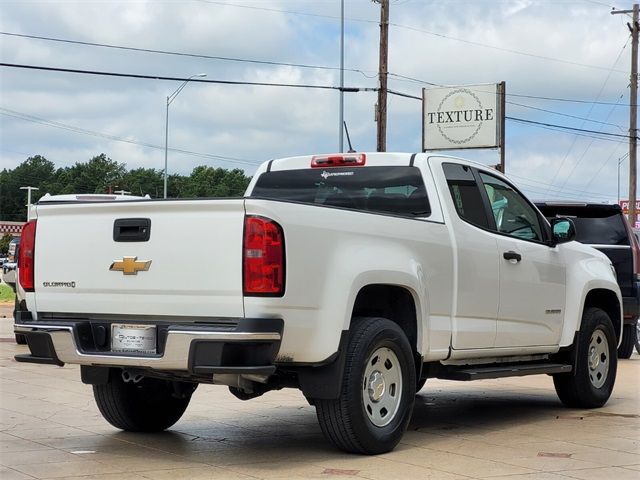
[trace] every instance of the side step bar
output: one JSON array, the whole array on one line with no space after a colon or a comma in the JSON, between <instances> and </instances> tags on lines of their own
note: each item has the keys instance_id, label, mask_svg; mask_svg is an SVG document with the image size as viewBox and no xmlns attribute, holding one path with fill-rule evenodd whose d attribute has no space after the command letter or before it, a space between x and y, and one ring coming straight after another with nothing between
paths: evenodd
<instances>
[{"instance_id":1,"label":"side step bar","mask_svg":"<svg viewBox=\"0 0 640 480\"><path fill-rule=\"evenodd\" d=\"M435 376L436 378L443 379L463 381L468 381L486 379L492 379L517 376L544 374L570 373L572 370L572 365L565 364L545 363L525 363L527 364L495 365L486 365L454 367L450 366L439 369Z\"/></svg>"}]
</instances>

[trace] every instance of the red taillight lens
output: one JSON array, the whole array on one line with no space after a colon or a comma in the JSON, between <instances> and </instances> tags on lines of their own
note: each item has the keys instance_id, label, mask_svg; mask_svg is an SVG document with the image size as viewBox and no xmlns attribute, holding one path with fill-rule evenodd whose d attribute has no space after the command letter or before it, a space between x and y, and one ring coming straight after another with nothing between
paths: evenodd
<instances>
[{"instance_id":1,"label":"red taillight lens","mask_svg":"<svg viewBox=\"0 0 640 480\"><path fill-rule=\"evenodd\" d=\"M20 286L26 291L34 291L34 270L35 250L36 220L32 220L25 224L22 230L20 243L18 260L19 278Z\"/></svg>"},{"instance_id":2,"label":"red taillight lens","mask_svg":"<svg viewBox=\"0 0 640 480\"><path fill-rule=\"evenodd\" d=\"M282 229L277 223L267 218L256 216L245 216L243 251L243 288L245 296L282 296L284 292L285 267L284 260L284 237Z\"/></svg>"},{"instance_id":3,"label":"red taillight lens","mask_svg":"<svg viewBox=\"0 0 640 480\"><path fill-rule=\"evenodd\" d=\"M363 166L366 162L366 154L362 153L349 153L347 154L321 155L312 157L311 166L313 168L340 167L338 166Z\"/></svg>"}]
</instances>

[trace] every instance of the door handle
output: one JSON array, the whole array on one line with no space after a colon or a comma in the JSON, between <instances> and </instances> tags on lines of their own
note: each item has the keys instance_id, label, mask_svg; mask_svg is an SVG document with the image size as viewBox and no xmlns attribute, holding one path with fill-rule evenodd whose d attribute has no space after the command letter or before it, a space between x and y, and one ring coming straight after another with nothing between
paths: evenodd
<instances>
[{"instance_id":1,"label":"door handle","mask_svg":"<svg viewBox=\"0 0 640 480\"><path fill-rule=\"evenodd\" d=\"M522 257L520 254L513 251L508 251L503 253L503 258L506 260L512 261L512 260L516 262L516 263L521 261Z\"/></svg>"},{"instance_id":2,"label":"door handle","mask_svg":"<svg viewBox=\"0 0 640 480\"><path fill-rule=\"evenodd\" d=\"M114 221L113 234L113 240L116 242L147 242L150 238L150 234L151 220L148 218L125 218L123 219L117 219Z\"/></svg>"}]
</instances>

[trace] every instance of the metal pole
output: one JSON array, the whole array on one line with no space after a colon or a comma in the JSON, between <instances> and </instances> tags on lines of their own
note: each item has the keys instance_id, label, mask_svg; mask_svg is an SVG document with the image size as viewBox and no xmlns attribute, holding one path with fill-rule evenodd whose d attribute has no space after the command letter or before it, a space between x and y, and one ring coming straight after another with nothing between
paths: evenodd
<instances>
[{"instance_id":1,"label":"metal pole","mask_svg":"<svg viewBox=\"0 0 640 480\"><path fill-rule=\"evenodd\" d=\"M505 160L505 146L506 142L505 133L505 123L506 101L506 82L502 81L499 85L500 101L500 113L501 117L500 122L500 171L505 174L505 167L506 169Z\"/></svg>"},{"instance_id":2,"label":"metal pole","mask_svg":"<svg viewBox=\"0 0 640 480\"><path fill-rule=\"evenodd\" d=\"M164 180L164 198L167 199L167 185L168 173L167 169L168 159L168 126L169 110L169 106L173 101L185 87L189 81L196 77L206 77L206 73L199 73L191 76L180 85L171 95L167 96L166 105L166 111L165 134L165 157Z\"/></svg>"},{"instance_id":3,"label":"metal pole","mask_svg":"<svg viewBox=\"0 0 640 480\"><path fill-rule=\"evenodd\" d=\"M27 221L30 221L31 217L30 218L31 200L32 197L31 192L34 190L39 190L39 188L30 186L25 186L27 187L20 187L21 190L27 190Z\"/></svg>"},{"instance_id":4,"label":"metal pole","mask_svg":"<svg viewBox=\"0 0 640 480\"><path fill-rule=\"evenodd\" d=\"M344 119L344 0L341 0L341 25L340 48L340 77L339 114L339 151L340 153L344 152L344 133L343 129Z\"/></svg>"},{"instance_id":5,"label":"metal pole","mask_svg":"<svg viewBox=\"0 0 640 480\"><path fill-rule=\"evenodd\" d=\"M617 199L619 205L620 203L620 166L622 162L623 161L619 159L617 163L618 163L617 168Z\"/></svg>"},{"instance_id":6,"label":"metal pole","mask_svg":"<svg viewBox=\"0 0 640 480\"><path fill-rule=\"evenodd\" d=\"M637 217L636 203L637 195L637 137L638 133L637 126L638 77L638 51L639 17L639 4L634 4L633 9L632 42L632 50L630 98L629 159L629 219L631 226L635 228Z\"/></svg>"},{"instance_id":7,"label":"metal pole","mask_svg":"<svg viewBox=\"0 0 640 480\"><path fill-rule=\"evenodd\" d=\"M166 103L166 110L165 133L165 152L164 175L164 199L168 198L167 197L167 181L168 159L168 129L169 107L169 96L167 96Z\"/></svg>"},{"instance_id":8,"label":"metal pole","mask_svg":"<svg viewBox=\"0 0 640 480\"><path fill-rule=\"evenodd\" d=\"M638 74L638 44L639 22L640 4L634 4L632 10L615 10L611 12L612 15L619 14L632 14L632 24L627 24L632 34L632 39L630 87L630 109L629 132L629 213L628 217L631 225L634 228L637 218L636 204L637 192L637 138L638 134L637 125L637 104Z\"/></svg>"},{"instance_id":9,"label":"metal pole","mask_svg":"<svg viewBox=\"0 0 640 480\"><path fill-rule=\"evenodd\" d=\"M374 0L381 5L380 36L379 67L379 86L378 97L377 114L376 118L377 122L377 151L382 152L386 151L387 113L387 87L388 65L388 38L389 16L389 0Z\"/></svg>"}]
</instances>

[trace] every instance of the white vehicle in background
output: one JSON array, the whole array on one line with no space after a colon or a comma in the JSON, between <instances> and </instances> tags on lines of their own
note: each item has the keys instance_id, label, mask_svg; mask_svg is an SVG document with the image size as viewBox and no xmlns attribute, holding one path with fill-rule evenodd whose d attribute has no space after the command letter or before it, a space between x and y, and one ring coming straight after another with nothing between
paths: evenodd
<instances>
[{"instance_id":1,"label":"white vehicle in background","mask_svg":"<svg viewBox=\"0 0 640 480\"><path fill-rule=\"evenodd\" d=\"M614 386L622 324L621 295L610 260L600 252L573 241L573 222L559 217L550 224L505 176L483 165L451 157L425 154L358 153L296 157L270 161L259 167L243 199L83 201L44 198L35 208L35 219L23 229L19 280L24 293L14 329L27 337L31 353L15 356L20 362L81 365L82 381L93 385L96 402L107 422L127 431L156 431L168 428L180 418L198 384L223 384L244 401L283 387L299 388L315 408L323 433L337 447L347 451L371 454L389 451L398 443L411 417L415 394L429 377L462 381L532 374L551 374L558 396L566 406L588 408L604 406ZM176 237L184 243L181 281L166 282L175 277L173 253Z\"/></svg>"},{"instance_id":2,"label":"white vehicle in background","mask_svg":"<svg viewBox=\"0 0 640 480\"><path fill-rule=\"evenodd\" d=\"M9 243L7 256L5 260L2 264L2 279L7 284L15 291L17 278L16 274L17 262L17 255L19 248L20 238L14 238Z\"/></svg>"}]
</instances>

